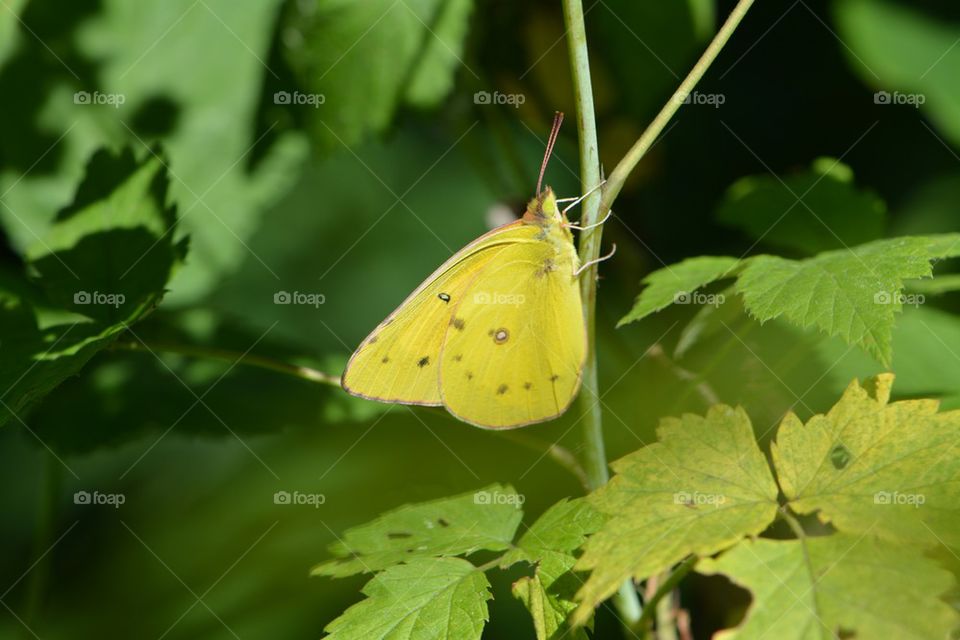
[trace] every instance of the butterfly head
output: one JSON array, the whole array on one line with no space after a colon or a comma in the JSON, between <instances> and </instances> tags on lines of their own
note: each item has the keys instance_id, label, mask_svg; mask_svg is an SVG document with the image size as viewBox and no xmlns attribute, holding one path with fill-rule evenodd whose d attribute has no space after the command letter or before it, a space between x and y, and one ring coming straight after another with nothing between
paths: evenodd
<instances>
[{"instance_id":1,"label":"butterfly head","mask_svg":"<svg viewBox=\"0 0 960 640\"><path fill-rule=\"evenodd\" d=\"M546 225L552 223L563 223L567 222L566 217L560 210L558 206L556 196L551 188L547 185L538 196L532 199L528 204L523 219L529 223L534 223L542 225Z\"/></svg>"}]
</instances>

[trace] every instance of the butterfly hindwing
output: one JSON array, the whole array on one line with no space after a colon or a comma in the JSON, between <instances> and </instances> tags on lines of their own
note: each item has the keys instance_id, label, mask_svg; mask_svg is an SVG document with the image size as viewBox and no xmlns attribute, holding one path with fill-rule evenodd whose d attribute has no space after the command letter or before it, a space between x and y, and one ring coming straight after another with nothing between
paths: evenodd
<instances>
[{"instance_id":1,"label":"butterfly hindwing","mask_svg":"<svg viewBox=\"0 0 960 640\"><path fill-rule=\"evenodd\" d=\"M496 261L486 266L477 278L471 282L464 298L456 310L440 356L440 389L443 403L451 413L463 420L486 428L509 428L546 420L564 413L579 388L581 372L586 352L586 337L578 284L573 274L576 260L572 244L558 252L549 241L515 243L499 253Z\"/></svg>"}]
</instances>

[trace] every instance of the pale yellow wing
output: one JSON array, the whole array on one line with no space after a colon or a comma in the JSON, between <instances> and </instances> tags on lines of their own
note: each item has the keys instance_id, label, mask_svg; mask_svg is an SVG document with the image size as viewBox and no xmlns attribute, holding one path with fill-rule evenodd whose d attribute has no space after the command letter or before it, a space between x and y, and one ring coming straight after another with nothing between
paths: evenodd
<instances>
[{"instance_id":1,"label":"pale yellow wing","mask_svg":"<svg viewBox=\"0 0 960 640\"><path fill-rule=\"evenodd\" d=\"M565 412L578 391L586 352L586 335L578 283L573 273L577 260L572 244L561 246L559 253L555 244L542 240L508 245L468 286L443 345L440 360L440 387L443 403L452 414L465 421L485 428L511 428L551 419Z\"/></svg>"},{"instance_id":2,"label":"pale yellow wing","mask_svg":"<svg viewBox=\"0 0 960 640\"><path fill-rule=\"evenodd\" d=\"M505 249L517 243L533 242L539 229L518 221L498 228L480 237L459 251L432 274L385 320L365 339L352 356L342 377L342 387L351 394L378 401L424 405L441 405L438 375L441 345L457 309L463 300L464 293L481 272Z\"/></svg>"}]
</instances>

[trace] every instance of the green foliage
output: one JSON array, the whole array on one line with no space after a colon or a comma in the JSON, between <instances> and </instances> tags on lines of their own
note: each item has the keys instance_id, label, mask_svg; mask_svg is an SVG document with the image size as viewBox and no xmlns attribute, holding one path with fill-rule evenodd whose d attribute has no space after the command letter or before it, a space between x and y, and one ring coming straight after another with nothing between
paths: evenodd
<instances>
[{"instance_id":1,"label":"green foliage","mask_svg":"<svg viewBox=\"0 0 960 640\"><path fill-rule=\"evenodd\" d=\"M791 414L782 423L772 452L781 487L792 508L800 514L814 513L839 530L853 534L870 534L902 543L931 546L941 544L960 548L960 459L952 449L960 439L960 411L937 413L938 403L933 400L909 400L888 404L892 381L892 376L880 376L866 388L852 384L840 401L825 415L814 417L805 424Z\"/></svg>"},{"instance_id":2,"label":"green foliage","mask_svg":"<svg viewBox=\"0 0 960 640\"><path fill-rule=\"evenodd\" d=\"M516 548L504 555L501 565L507 566L520 560L537 565L536 574L518 579L513 586L513 594L523 602L532 617L538 640L569 638L573 640L586 640L586 632L581 628L571 628L566 620L576 607L574 595L582 580L572 572L577 559L574 552L582 546L588 534L595 532L603 521L602 515L583 499L569 501L564 499L549 509L519 538Z\"/></svg>"},{"instance_id":3,"label":"green foliage","mask_svg":"<svg viewBox=\"0 0 960 640\"><path fill-rule=\"evenodd\" d=\"M836 534L800 540L746 540L717 559L702 559L697 567L699 573L727 575L733 582L753 592L753 602L742 625L714 636L719 640L745 640L776 637L791 640L845 637L868 638L947 638L958 621L956 610L939 599L954 583L952 575L919 552L865 536Z\"/></svg>"},{"instance_id":4,"label":"green foliage","mask_svg":"<svg viewBox=\"0 0 960 640\"><path fill-rule=\"evenodd\" d=\"M348 530L329 550L339 558L313 568L313 574L341 577L357 573L378 571L414 558L470 554L478 550L501 551L508 548L522 517L520 506L522 499L508 486L492 485L478 491L419 504L406 506L390 512L368 524Z\"/></svg>"},{"instance_id":5,"label":"green foliage","mask_svg":"<svg viewBox=\"0 0 960 640\"><path fill-rule=\"evenodd\" d=\"M175 211L166 204L167 177L161 157L148 156L139 163L128 149L116 157L103 150L93 157L73 203L59 213L53 225L27 252L25 276L8 275L0 287L0 332L4 337L4 355L0 369L0 386L5 389L0 424L19 414L20 410L52 390L66 378L78 372L90 358L151 311L163 296L167 281L185 254L186 242L175 240Z\"/></svg>"},{"instance_id":6,"label":"green foliage","mask_svg":"<svg viewBox=\"0 0 960 640\"><path fill-rule=\"evenodd\" d=\"M452 90L454 73L462 63L463 42L473 0L421 0L398 2L388 0L348 3L331 0L311 0L292 4L285 31L285 55L308 91L330 98L311 115L313 135L326 146L353 145L370 133L381 133L390 125L397 110L406 104L423 108L434 106Z\"/></svg>"},{"instance_id":7,"label":"green foliage","mask_svg":"<svg viewBox=\"0 0 960 640\"><path fill-rule=\"evenodd\" d=\"M840 36L847 46L851 65L867 83L886 93L891 105L894 91L904 94L913 94L913 105L918 104L917 96L922 96L920 107L942 132L955 143L960 142L960 88L956 81L960 68L960 52L953 47L960 35L960 26L956 23L939 21L907 5L886 0L843 0L835 4L835 13Z\"/></svg>"},{"instance_id":8,"label":"green foliage","mask_svg":"<svg viewBox=\"0 0 960 640\"><path fill-rule=\"evenodd\" d=\"M746 310L761 323L780 317L801 328L815 327L828 335L838 335L849 344L857 344L886 365L892 360L891 333L896 315L903 309L905 280L931 277L933 260L960 255L960 234L944 235L907 237L876 241L855 247L825 252L811 258L799 260L763 255L737 261L731 258L694 258L654 272L644 280L648 284L620 324L639 320L672 301L685 301L684 296L690 294L689 284L703 284L737 273L736 292L742 296Z\"/></svg>"},{"instance_id":9,"label":"green foliage","mask_svg":"<svg viewBox=\"0 0 960 640\"><path fill-rule=\"evenodd\" d=\"M808 629L795 637L808 637L810 620L863 637L880 637L875 617L848 613L848 600L886 603L909 592L904 601L931 614L913 633L922 638L924 629L950 629L960 617L936 598L954 584L951 575L923 557L925 549L957 547L960 528L960 467L949 449L959 440L960 412L937 413L936 401L905 401L888 404L893 376L885 375L851 387L828 413L803 423L792 413L783 418L772 453L777 483L754 440L753 430L744 412L717 405L703 418L691 415L662 421L659 441L613 463L617 475L588 500L608 518L588 540L576 568L592 572L577 597L582 603L571 619L581 622L628 577L640 580L659 574L689 555L704 557L732 548L716 561L703 563L705 573L725 573L755 591L754 611L741 633L752 638L777 629ZM747 540L768 528L779 509L815 515L821 523L833 525L840 533L812 539L797 527L797 541ZM905 610L898 607L865 608L898 617ZM889 566L877 566L876 558L890 556ZM778 483L786 502L778 506ZM910 566L918 573L904 581Z\"/></svg>"},{"instance_id":10,"label":"green foliage","mask_svg":"<svg viewBox=\"0 0 960 640\"><path fill-rule=\"evenodd\" d=\"M821 158L814 161L810 170L783 178L768 175L750 176L740 179L730 187L717 215L721 222L741 229L757 241L787 249L795 249L809 254L861 244L882 236L885 223L885 205L874 193L855 189L851 168L832 158Z\"/></svg>"},{"instance_id":11,"label":"green foliage","mask_svg":"<svg viewBox=\"0 0 960 640\"><path fill-rule=\"evenodd\" d=\"M380 573L365 586L363 592L368 598L347 610L343 615L327 625L328 637L337 640L364 639L430 640L444 638L479 639L488 615L486 601L490 599L489 584L484 574L462 558L416 558L405 564L394 566Z\"/></svg>"},{"instance_id":12,"label":"green foliage","mask_svg":"<svg viewBox=\"0 0 960 640\"><path fill-rule=\"evenodd\" d=\"M750 421L743 411L717 405L704 417L687 414L679 419L664 419L658 431L659 441L621 459L612 465L617 475L605 486L590 496L590 503L609 518L589 540L577 565L577 570L591 570L590 578L576 596L583 602L573 619L582 623L602 600L611 595L626 578L644 579L668 568L690 554L710 555L735 543L745 535L756 535L768 526L776 514L777 487L762 453L756 443Z\"/></svg>"}]
</instances>

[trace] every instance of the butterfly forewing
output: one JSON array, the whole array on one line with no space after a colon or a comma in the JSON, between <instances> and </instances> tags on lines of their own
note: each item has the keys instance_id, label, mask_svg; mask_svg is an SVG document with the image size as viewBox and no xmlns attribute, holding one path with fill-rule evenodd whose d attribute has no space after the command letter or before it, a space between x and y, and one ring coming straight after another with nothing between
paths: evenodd
<instances>
[{"instance_id":1,"label":"butterfly forewing","mask_svg":"<svg viewBox=\"0 0 960 640\"><path fill-rule=\"evenodd\" d=\"M352 394L380 401L427 405L442 404L439 388L438 375L441 347L457 308L463 300L464 293L492 260L505 248L531 238L536 232L518 222L498 228L479 238L459 251L429 277L382 323L367 337L351 358L342 380L343 387Z\"/></svg>"}]
</instances>

